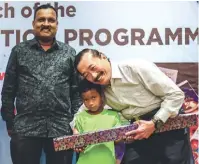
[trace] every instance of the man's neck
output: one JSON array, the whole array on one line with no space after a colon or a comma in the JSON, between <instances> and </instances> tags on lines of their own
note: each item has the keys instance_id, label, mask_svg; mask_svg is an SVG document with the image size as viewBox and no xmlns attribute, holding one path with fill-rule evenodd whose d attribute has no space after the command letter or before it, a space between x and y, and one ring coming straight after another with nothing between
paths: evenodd
<instances>
[{"instance_id":1,"label":"man's neck","mask_svg":"<svg viewBox=\"0 0 199 164\"><path fill-rule=\"evenodd\" d=\"M40 39L39 42L42 48L46 51L52 47L53 41L54 40L47 42L42 42Z\"/></svg>"}]
</instances>

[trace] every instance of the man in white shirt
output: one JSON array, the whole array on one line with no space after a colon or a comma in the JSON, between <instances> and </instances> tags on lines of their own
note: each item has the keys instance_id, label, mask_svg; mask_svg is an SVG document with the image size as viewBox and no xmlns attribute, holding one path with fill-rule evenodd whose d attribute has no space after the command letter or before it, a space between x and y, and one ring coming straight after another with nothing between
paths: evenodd
<instances>
[{"instance_id":1,"label":"man in white shirt","mask_svg":"<svg viewBox=\"0 0 199 164\"><path fill-rule=\"evenodd\" d=\"M134 121L138 119L139 126L137 130L131 131L126 134L127 137L137 141L126 145L126 151L124 159L124 164L192 164L192 153L191 151L188 133L185 133L185 129L171 131L157 134L153 134L155 130L160 128L167 120L170 117L174 117L178 114L184 99L184 95L177 85L162 72L159 69L155 64L141 60L135 60L117 64L109 61L107 57L104 54L93 49L83 49L76 57L75 62L75 66L80 74L89 81L98 84L105 85L105 95L107 103L109 106L121 112L124 117L129 120Z\"/></svg>"}]
</instances>

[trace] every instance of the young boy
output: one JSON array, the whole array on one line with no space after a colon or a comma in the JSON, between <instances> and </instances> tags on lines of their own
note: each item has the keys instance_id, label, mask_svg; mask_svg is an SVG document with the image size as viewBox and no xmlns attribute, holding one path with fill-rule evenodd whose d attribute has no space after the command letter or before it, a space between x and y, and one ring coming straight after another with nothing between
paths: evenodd
<instances>
[{"instance_id":1,"label":"young boy","mask_svg":"<svg viewBox=\"0 0 199 164\"><path fill-rule=\"evenodd\" d=\"M78 114L75 119L75 130L76 128L79 133L82 133L94 131L105 129L109 129L113 127L120 126L121 124L118 114L119 113L109 110L104 110L104 99L103 90L100 85L91 83L85 80L80 85L79 90L83 100L83 102L87 109L79 113ZM114 143L115 142L107 142L105 143L101 143L87 146L84 151L81 152L78 159L77 164L116 164L115 150ZM124 147L123 150L119 150L124 151ZM117 163L119 162L118 160ZM120 147L121 148L121 144Z\"/></svg>"}]
</instances>

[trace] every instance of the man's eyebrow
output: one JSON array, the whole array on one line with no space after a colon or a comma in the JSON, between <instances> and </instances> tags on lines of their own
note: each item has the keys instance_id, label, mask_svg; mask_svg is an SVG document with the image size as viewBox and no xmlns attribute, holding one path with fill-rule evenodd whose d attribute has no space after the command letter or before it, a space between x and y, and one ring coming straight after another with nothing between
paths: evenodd
<instances>
[{"instance_id":1,"label":"man's eyebrow","mask_svg":"<svg viewBox=\"0 0 199 164\"><path fill-rule=\"evenodd\" d=\"M38 19L45 19L45 17L43 16L39 17L36 18Z\"/></svg>"},{"instance_id":2,"label":"man's eyebrow","mask_svg":"<svg viewBox=\"0 0 199 164\"><path fill-rule=\"evenodd\" d=\"M80 74L84 77L86 73L85 73Z\"/></svg>"},{"instance_id":3,"label":"man's eyebrow","mask_svg":"<svg viewBox=\"0 0 199 164\"><path fill-rule=\"evenodd\" d=\"M87 70L91 68L92 66L92 64L88 66ZM86 76L84 75L88 73L84 72L80 75L84 76Z\"/></svg>"},{"instance_id":4,"label":"man's eyebrow","mask_svg":"<svg viewBox=\"0 0 199 164\"><path fill-rule=\"evenodd\" d=\"M92 66L92 64L88 66L88 68L89 70Z\"/></svg>"},{"instance_id":5,"label":"man's eyebrow","mask_svg":"<svg viewBox=\"0 0 199 164\"><path fill-rule=\"evenodd\" d=\"M41 16L36 19L51 19L55 20L57 19L51 16L47 17L45 16Z\"/></svg>"}]
</instances>

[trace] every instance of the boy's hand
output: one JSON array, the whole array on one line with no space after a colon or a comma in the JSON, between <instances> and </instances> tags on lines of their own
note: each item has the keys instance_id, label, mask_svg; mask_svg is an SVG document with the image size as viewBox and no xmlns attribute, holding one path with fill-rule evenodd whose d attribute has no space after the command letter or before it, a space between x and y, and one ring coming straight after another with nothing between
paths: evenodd
<instances>
[{"instance_id":1,"label":"boy's hand","mask_svg":"<svg viewBox=\"0 0 199 164\"><path fill-rule=\"evenodd\" d=\"M75 128L72 129L74 135L75 135L79 134L78 130Z\"/></svg>"}]
</instances>

